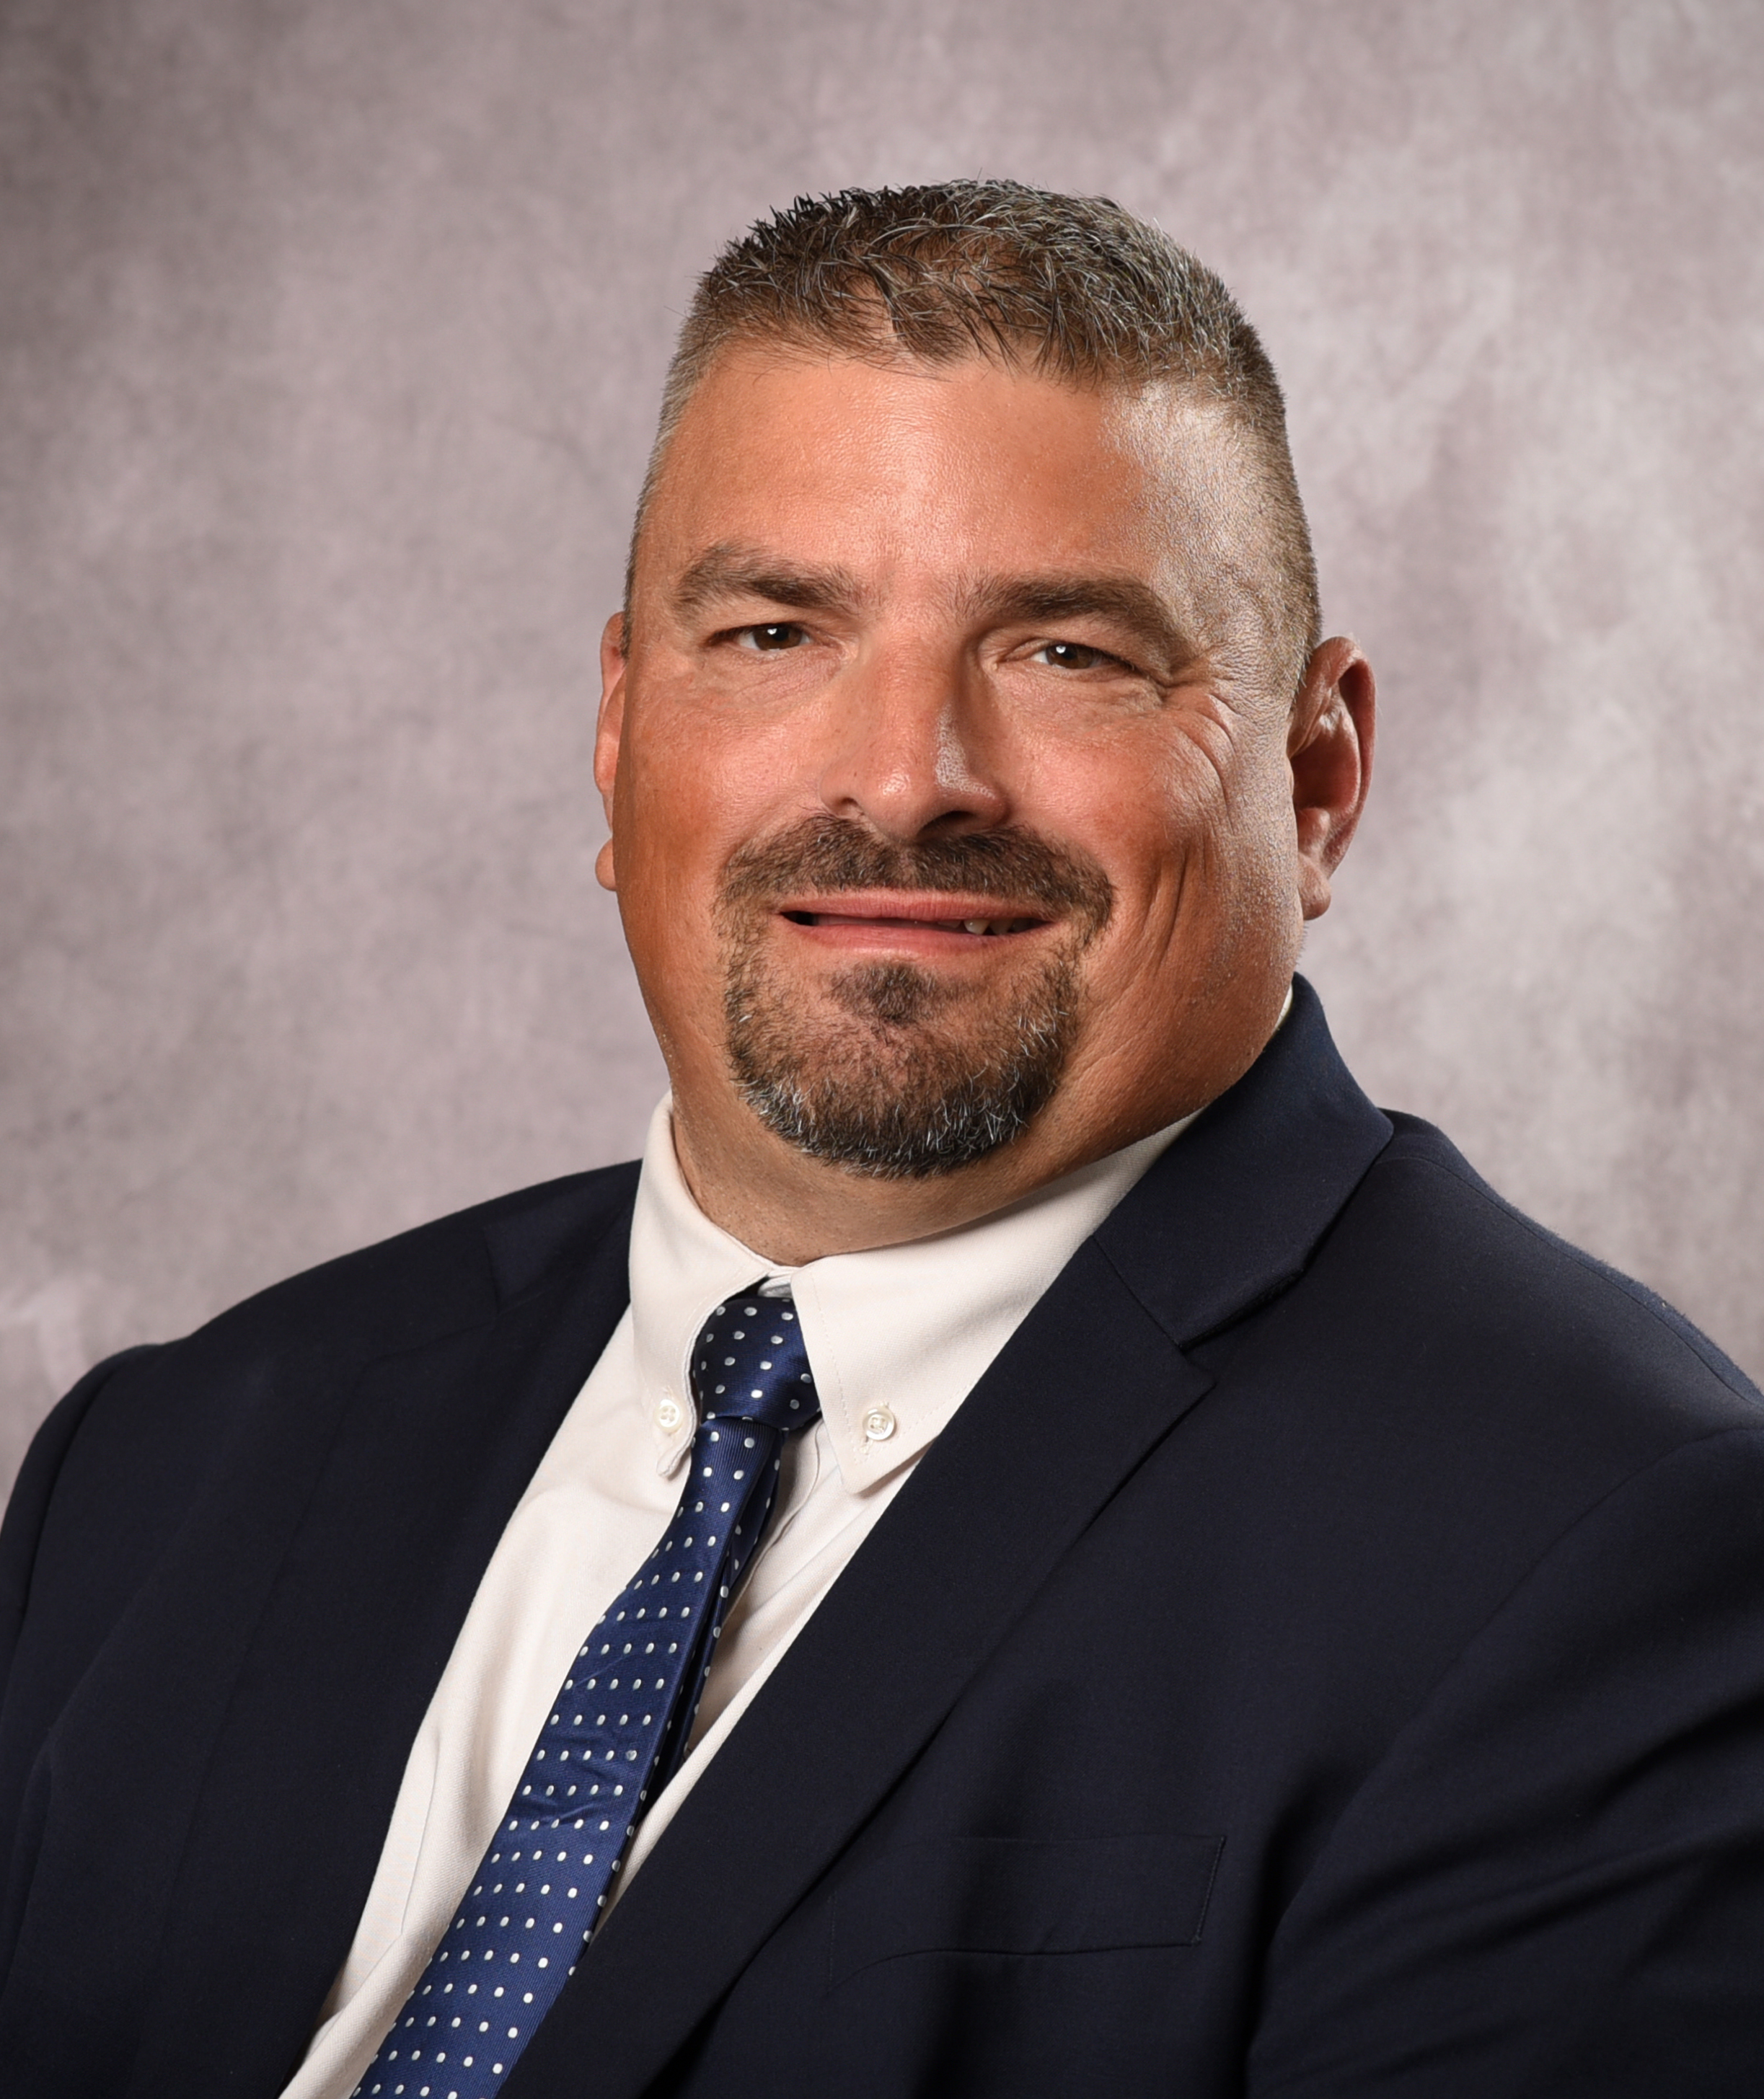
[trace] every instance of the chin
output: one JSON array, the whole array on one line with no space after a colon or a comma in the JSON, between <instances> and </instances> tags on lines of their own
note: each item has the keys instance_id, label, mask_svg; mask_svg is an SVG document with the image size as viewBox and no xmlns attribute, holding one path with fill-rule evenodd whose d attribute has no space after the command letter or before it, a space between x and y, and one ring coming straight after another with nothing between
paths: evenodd
<instances>
[{"instance_id":1,"label":"chin","mask_svg":"<svg viewBox=\"0 0 1764 2099\"><path fill-rule=\"evenodd\" d=\"M992 1155L1021 1136L1056 1094L1064 1075L1076 1031L1080 989L1074 958L1059 956L1019 983L980 994L936 972L899 960L847 967L834 974L819 997L780 983L752 961L731 969L724 1001L728 1061L743 1097L767 1127L808 1156L881 1179L928 1178L958 1171Z\"/></svg>"}]
</instances>

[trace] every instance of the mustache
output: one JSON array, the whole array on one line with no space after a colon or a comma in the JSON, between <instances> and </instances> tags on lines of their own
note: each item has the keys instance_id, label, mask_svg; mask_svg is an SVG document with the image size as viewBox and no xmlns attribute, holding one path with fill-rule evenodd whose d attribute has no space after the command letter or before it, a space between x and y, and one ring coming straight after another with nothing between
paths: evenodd
<instances>
[{"instance_id":1,"label":"mustache","mask_svg":"<svg viewBox=\"0 0 1764 2099\"><path fill-rule=\"evenodd\" d=\"M769 901L778 895L805 891L824 894L875 889L964 892L1042 907L1050 917L1072 914L1091 935L1106 923L1114 900L1113 884L1097 861L1015 825L905 843L887 840L854 820L825 815L808 818L772 838L739 847L725 865L719 899L724 908Z\"/></svg>"}]
</instances>

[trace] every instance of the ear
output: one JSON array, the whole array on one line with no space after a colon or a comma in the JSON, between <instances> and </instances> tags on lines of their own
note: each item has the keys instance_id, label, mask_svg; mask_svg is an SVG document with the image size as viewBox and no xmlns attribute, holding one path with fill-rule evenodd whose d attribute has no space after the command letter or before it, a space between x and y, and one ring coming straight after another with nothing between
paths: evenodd
<instances>
[{"instance_id":1,"label":"ear","mask_svg":"<svg viewBox=\"0 0 1764 2099\"><path fill-rule=\"evenodd\" d=\"M594 754L594 778L600 794L609 834L613 830L614 794L622 737L627 662L626 616L622 613L611 616L603 630L600 649L602 683ZM614 838L609 834L596 858L596 878L608 891L617 891Z\"/></svg>"},{"instance_id":2,"label":"ear","mask_svg":"<svg viewBox=\"0 0 1764 2099\"><path fill-rule=\"evenodd\" d=\"M1291 716L1287 752L1293 785L1299 896L1307 921L1322 916L1331 902L1331 878L1353 836L1370 788L1375 728L1375 683L1370 663L1351 638L1335 637L1322 642L1309 659Z\"/></svg>"}]
</instances>

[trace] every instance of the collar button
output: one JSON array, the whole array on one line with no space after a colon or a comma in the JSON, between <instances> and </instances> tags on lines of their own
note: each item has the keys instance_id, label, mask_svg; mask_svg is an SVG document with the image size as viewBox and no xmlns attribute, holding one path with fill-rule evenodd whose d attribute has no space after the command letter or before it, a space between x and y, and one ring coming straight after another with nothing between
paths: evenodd
<instances>
[{"instance_id":1,"label":"collar button","mask_svg":"<svg viewBox=\"0 0 1764 2099\"><path fill-rule=\"evenodd\" d=\"M671 1433L680 1428L684 1419L684 1410L680 1401L671 1393L662 1396L655 1410L655 1418L658 1427L665 1432Z\"/></svg>"},{"instance_id":2,"label":"collar button","mask_svg":"<svg viewBox=\"0 0 1764 2099\"><path fill-rule=\"evenodd\" d=\"M866 1442L882 1443L891 1438L896 1432L897 1422L893 1412L886 1406L876 1406L867 1411L863 1418L863 1430Z\"/></svg>"}]
</instances>

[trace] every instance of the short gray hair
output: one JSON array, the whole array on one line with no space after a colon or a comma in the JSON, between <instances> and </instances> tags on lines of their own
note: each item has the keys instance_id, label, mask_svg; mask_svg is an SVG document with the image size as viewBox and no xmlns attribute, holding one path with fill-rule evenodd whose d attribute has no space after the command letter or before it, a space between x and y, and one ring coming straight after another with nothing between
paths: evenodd
<instances>
[{"instance_id":1,"label":"short gray hair","mask_svg":"<svg viewBox=\"0 0 1764 2099\"><path fill-rule=\"evenodd\" d=\"M871 359L904 355L934 366L975 357L1081 385L1169 382L1221 404L1236 422L1263 484L1256 511L1272 557L1265 616L1284 677L1294 686L1322 634L1318 592L1309 533L1291 461L1281 387L1257 334L1220 278L1168 236L1106 198L1069 196L999 179L956 181L799 198L729 244L699 281L666 379L658 430L636 513L627 583L627 614L636 541L666 448L687 404L717 356L735 345L783 342Z\"/></svg>"}]
</instances>

